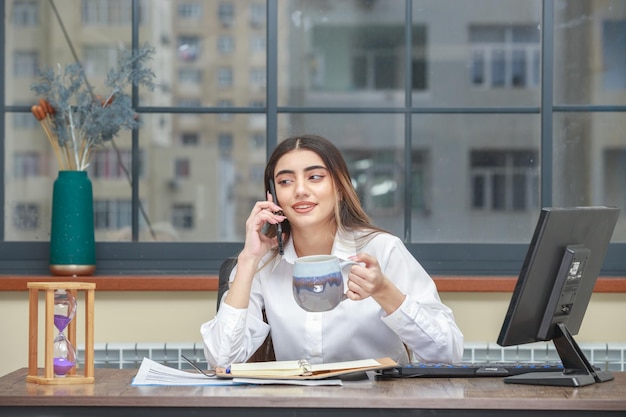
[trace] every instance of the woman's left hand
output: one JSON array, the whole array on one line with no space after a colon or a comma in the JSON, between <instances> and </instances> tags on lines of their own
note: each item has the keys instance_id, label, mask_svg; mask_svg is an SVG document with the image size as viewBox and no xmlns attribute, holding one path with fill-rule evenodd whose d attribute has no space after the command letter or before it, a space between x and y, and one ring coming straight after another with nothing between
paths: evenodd
<instances>
[{"instance_id":1,"label":"woman's left hand","mask_svg":"<svg viewBox=\"0 0 626 417\"><path fill-rule=\"evenodd\" d=\"M348 276L348 290L345 295L350 299L355 301L362 300L371 296L388 314L396 310L404 301L405 295L384 275L376 258L366 253L358 253L348 259L358 263L350 268L350 272Z\"/></svg>"}]
</instances>

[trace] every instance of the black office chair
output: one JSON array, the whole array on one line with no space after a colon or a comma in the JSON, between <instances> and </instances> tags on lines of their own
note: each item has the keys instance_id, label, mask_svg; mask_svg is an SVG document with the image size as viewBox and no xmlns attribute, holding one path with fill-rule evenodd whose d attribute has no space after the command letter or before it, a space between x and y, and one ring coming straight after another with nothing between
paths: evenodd
<instances>
[{"instance_id":1,"label":"black office chair","mask_svg":"<svg viewBox=\"0 0 626 417\"><path fill-rule=\"evenodd\" d=\"M218 311L224 294L229 289L229 278L232 270L237 263L237 257L230 257L225 259L220 266L218 278L218 294L216 311ZM252 355L248 361L249 362L276 361L270 332L266 339L256 352ZM263 319L267 324L267 319L265 315L265 311L263 311Z\"/></svg>"}]
</instances>

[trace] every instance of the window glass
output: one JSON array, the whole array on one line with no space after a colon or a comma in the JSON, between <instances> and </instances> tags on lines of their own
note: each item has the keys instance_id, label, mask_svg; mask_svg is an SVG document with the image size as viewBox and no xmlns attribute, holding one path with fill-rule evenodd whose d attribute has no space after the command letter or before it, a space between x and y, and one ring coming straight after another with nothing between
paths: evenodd
<instances>
[{"instance_id":1,"label":"window glass","mask_svg":"<svg viewBox=\"0 0 626 417\"><path fill-rule=\"evenodd\" d=\"M413 115L413 128L412 145L415 150L423 149L421 159L416 159L413 166L422 167L424 204L422 210L412 210L412 241L421 243L444 242L478 242L485 243L529 241L540 207L540 117L534 114L464 114L449 114L445 115Z\"/></svg>"},{"instance_id":2,"label":"window glass","mask_svg":"<svg viewBox=\"0 0 626 417\"><path fill-rule=\"evenodd\" d=\"M578 112L555 115L554 126L553 164L554 178L554 204L568 206L587 205L609 205L622 208L626 207L626 141L623 134L626 129L626 120L623 113L603 112L599 113ZM623 216L620 217L612 238L612 242L626 242L626 224Z\"/></svg>"},{"instance_id":3,"label":"window glass","mask_svg":"<svg viewBox=\"0 0 626 417\"><path fill-rule=\"evenodd\" d=\"M555 24L554 53L554 99L556 104L565 104L626 105L626 47L626 3L620 0L600 0L591 2L585 0L557 1L559 7L555 7Z\"/></svg>"},{"instance_id":4,"label":"window glass","mask_svg":"<svg viewBox=\"0 0 626 417\"><path fill-rule=\"evenodd\" d=\"M59 167L44 128L29 111L37 99L31 88L40 68L73 63L75 50L96 96L104 92L107 73L133 41L153 44L156 52L149 65L157 77L155 91L140 87L133 98L142 127L133 134L126 131L94 153L88 172L93 184L97 241L181 242L242 243L246 218L254 202L265 197L263 173L268 152L283 138L307 131L325 136L337 143L347 160L359 198L376 223L413 244L446 243L478 243L528 243L541 205L609 204L626 208L626 146L623 107L626 101L626 3L621 0L554 0L554 22L541 22L542 0L412 0L410 15L405 1L276 0L276 15L266 15L268 5L262 0L139 0L138 32L132 32L133 0L67 0L54 2L72 44L67 43L50 2L43 0L6 0L4 59L5 67L2 145L4 157L3 241L48 241L51 191ZM553 35L553 55L542 56L542 29ZM553 95L555 109L541 104L543 87ZM625 241L622 216L613 240ZM541 80L542 64L554 69L552 78ZM550 161L540 152L551 147Z\"/></svg>"}]
</instances>

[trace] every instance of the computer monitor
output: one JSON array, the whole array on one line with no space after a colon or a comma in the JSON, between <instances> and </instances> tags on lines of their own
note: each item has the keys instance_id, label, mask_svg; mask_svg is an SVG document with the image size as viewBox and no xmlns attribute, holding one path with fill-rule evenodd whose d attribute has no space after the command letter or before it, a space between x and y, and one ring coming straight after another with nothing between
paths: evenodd
<instances>
[{"instance_id":1,"label":"computer monitor","mask_svg":"<svg viewBox=\"0 0 626 417\"><path fill-rule=\"evenodd\" d=\"M540 341L553 341L564 368L563 372L538 372L503 378L508 383L567 386L581 386L610 380L614 378L610 372L595 370L573 338L579 331L619 215L619 209L611 207L546 208L542 209L513 293L497 342L501 346L511 346Z\"/></svg>"}]
</instances>

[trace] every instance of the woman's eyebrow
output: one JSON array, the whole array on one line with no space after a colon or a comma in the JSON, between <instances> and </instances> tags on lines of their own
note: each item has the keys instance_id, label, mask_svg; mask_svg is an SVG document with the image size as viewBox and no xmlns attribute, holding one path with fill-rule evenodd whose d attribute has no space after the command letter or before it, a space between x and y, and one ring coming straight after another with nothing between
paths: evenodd
<instances>
[{"instance_id":1,"label":"woman's eyebrow","mask_svg":"<svg viewBox=\"0 0 626 417\"><path fill-rule=\"evenodd\" d=\"M318 169L328 170L325 166L321 165L314 165L312 166L307 167L302 171L307 172L312 171ZM283 170L276 172L275 176L278 176L284 174L295 174L295 171L291 170Z\"/></svg>"}]
</instances>

